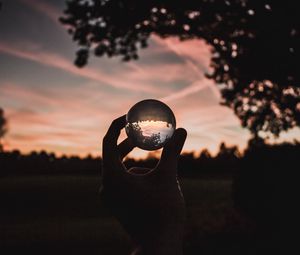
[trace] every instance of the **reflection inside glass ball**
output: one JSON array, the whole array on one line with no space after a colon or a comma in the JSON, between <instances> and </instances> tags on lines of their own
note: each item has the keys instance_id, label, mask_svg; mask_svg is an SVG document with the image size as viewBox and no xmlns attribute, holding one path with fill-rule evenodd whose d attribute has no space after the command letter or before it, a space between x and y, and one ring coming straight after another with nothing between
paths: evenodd
<instances>
[{"instance_id":1,"label":"reflection inside glass ball","mask_svg":"<svg viewBox=\"0 0 300 255\"><path fill-rule=\"evenodd\" d=\"M154 150L162 148L166 143L172 136L176 127L176 122L175 117L171 109L165 104L157 100L152 99L148 99L139 102L132 107L127 114L127 123L125 129L127 134L132 140L135 144L138 147L145 150Z\"/></svg>"}]
</instances>

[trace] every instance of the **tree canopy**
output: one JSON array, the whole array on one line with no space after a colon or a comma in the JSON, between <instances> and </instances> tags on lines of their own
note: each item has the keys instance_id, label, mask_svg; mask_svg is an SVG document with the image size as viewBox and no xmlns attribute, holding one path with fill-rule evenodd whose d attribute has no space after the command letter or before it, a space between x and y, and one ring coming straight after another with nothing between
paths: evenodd
<instances>
[{"instance_id":1,"label":"tree canopy","mask_svg":"<svg viewBox=\"0 0 300 255\"><path fill-rule=\"evenodd\" d=\"M211 66L214 71L206 75L218 84L222 94L222 104L232 108L241 121L242 126L248 128L254 136L258 137L260 131L273 133L276 137L283 131L300 125L300 69L296 62L300 57L300 23L297 5L297 1L291 0L282 1L262 0L206 0L198 1L188 0L184 1L174 0L149 0L145 1L133 0L69 0L63 16L59 19L66 27L79 47L76 56L75 64L79 67L85 66L91 53L99 57L106 55L110 57L119 56L125 61L137 60L139 49L147 47L147 42L152 33L163 38L175 36L183 40L199 38L205 40L212 48Z\"/></svg>"}]
</instances>

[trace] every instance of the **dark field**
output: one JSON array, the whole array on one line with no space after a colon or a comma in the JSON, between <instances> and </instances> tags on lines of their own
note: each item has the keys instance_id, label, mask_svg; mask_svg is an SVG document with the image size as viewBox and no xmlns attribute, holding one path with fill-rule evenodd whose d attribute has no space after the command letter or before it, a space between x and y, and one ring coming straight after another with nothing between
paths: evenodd
<instances>
[{"instance_id":1,"label":"dark field","mask_svg":"<svg viewBox=\"0 0 300 255\"><path fill-rule=\"evenodd\" d=\"M100 180L99 176L69 175L44 176L15 177L7 177L0 180L1 211L0 224L1 254L18 254L26 252L28 254L128 254L131 246L129 238L118 223L110 214L102 204L98 192ZM186 226L185 249L185 254L219 254L220 252L228 254L245 254L241 251L247 247L253 240L250 223L245 221L233 208L233 202L231 196L231 189L232 181L228 179L201 179L185 179L181 180L186 201L188 218Z\"/></svg>"}]
</instances>

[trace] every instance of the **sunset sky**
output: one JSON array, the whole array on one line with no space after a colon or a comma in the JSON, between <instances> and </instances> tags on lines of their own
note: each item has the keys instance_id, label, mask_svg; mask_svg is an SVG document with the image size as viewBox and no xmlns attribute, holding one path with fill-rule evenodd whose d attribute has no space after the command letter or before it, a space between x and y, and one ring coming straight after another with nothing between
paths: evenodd
<instances>
[{"instance_id":1,"label":"sunset sky","mask_svg":"<svg viewBox=\"0 0 300 255\"><path fill-rule=\"evenodd\" d=\"M250 136L248 131L240 127L239 121L230 109L219 105L220 95L217 86L203 76L209 69L210 50L203 41L192 41L180 42L174 38L163 40L156 37L151 38L150 47L140 52L140 60L124 64L119 58L91 58L88 65L83 69L79 69L73 65L76 47L66 30L57 20L64 8L64 0L4 0L2 11L0 11L0 105L5 111L9 124L9 132L5 139L5 150L19 149L25 153L35 150L53 151L59 155L65 154L69 155L74 154L84 156L88 154L100 155L102 138L112 120L126 113L132 105L143 99L150 98L159 99L168 104L176 116L177 125L187 129L188 135L184 151L199 151L207 147L214 154L223 140L230 145L236 144L243 150ZM283 135L283 139L292 139L300 136L299 129ZM136 149L132 156L142 156L147 154Z\"/></svg>"}]
</instances>

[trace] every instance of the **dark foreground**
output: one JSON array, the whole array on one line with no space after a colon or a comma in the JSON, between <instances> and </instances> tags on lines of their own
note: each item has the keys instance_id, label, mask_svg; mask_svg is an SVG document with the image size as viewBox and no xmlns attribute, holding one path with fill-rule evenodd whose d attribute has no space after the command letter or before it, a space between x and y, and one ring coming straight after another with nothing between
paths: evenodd
<instances>
[{"instance_id":1,"label":"dark foreground","mask_svg":"<svg viewBox=\"0 0 300 255\"><path fill-rule=\"evenodd\" d=\"M11 176L0 179L0 196L1 200L0 223L0 255L15 254L70 254L74 255L81 254L100 254L104 255L115 254L129 254L131 245L127 235L102 204L98 192L100 180L98 175L85 176L81 175L38 175L23 177L19 176L15 177ZM183 179L182 184L187 206L188 221L186 225L185 254L270 254L264 247L268 247L268 238L261 234L253 223L234 209L231 193L232 180L228 178L198 179Z\"/></svg>"}]
</instances>

